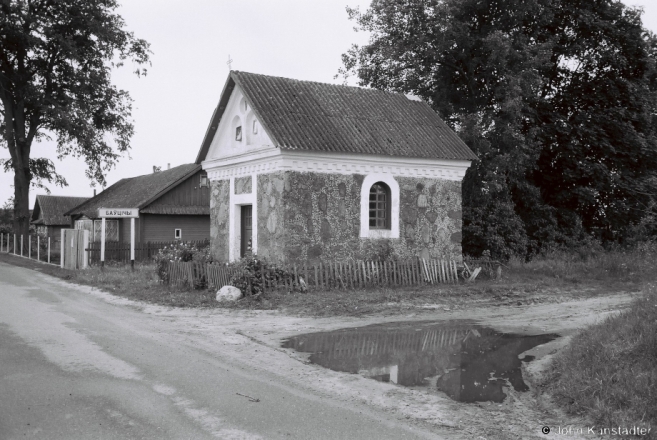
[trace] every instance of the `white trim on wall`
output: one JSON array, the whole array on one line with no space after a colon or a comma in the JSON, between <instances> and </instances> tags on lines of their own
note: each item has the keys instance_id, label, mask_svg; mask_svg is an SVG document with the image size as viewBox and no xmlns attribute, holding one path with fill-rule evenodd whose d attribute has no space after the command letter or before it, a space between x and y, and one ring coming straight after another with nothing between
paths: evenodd
<instances>
[{"instance_id":1,"label":"white trim on wall","mask_svg":"<svg viewBox=\"0 0 657 440\"><path fill-rule=\"evenodd\" d=\"M385 238L399 238L400 234L399 222L400 204L400 190L399 185L393 176L389 174L369 174L364 179L361 187L360 234L360 238L368 238L372 239ZM390 229L370 229L369 222L369 195L370 189L376 182L383 182L390 188L390 216Z\"/></svg>"},{"instance_id":2,"label":"white trim on wall","mask_svg":"<svg viewBox=\"0 0 657 440\"><path fill-rule=\"evenodd\" d=\"M241 243L241 206L246 205L252 205L253 220L252 229L253 227L252 246L252 252L257 255L257 224L257 176L252 174L252 190L250 194L235 194L235 177L230 177L229 192L229 261L235 261L240 259Z\"/></svg>"},{"instance_id":3,"label":"white trim on wall","mask_svg":"<svg viewBox=\"0 0 657 440\"><path fill-rule=\"evenodd\" d=\"M351 174L382 174L400 176L433 178L456 181L461 181L472 161L466 160L432 159L391 156L282 150L272 147L268 147L237 156L207 160L202 163L203 169L207 170L209 178L213 180L224 180L234 176L243 176L253 174L261 174L279 171L291 171L342 174L346 175Z\"/></svg>"}]
</instances>

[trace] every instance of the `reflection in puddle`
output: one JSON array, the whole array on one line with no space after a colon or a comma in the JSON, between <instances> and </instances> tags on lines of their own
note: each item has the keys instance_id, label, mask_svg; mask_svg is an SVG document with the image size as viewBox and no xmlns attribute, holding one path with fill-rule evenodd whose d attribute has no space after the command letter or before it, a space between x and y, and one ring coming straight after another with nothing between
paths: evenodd
<instances>
[{"instance_id":1,"label":"reflection in puddle","mask_svg":"<svg viewBox=\"0 0 657 440\"><path fill-rule=\"evenodd\" d=\"M461 321L453 322L408 322L377 325L295 336L283 342L283 347L311 353L310 361L336 371L355 373L381 381L394 383L410 387L430 387L444 392L455 400L466 402L485 401L501 402L505 396L503 387L511 385L517 391L529 390L522 378L520 353L555 339L557 335L526 336L500 333L492 329ZM526 356L521 360L526 362L532 360L533 356Z\"/></svg>"}]
</instances>

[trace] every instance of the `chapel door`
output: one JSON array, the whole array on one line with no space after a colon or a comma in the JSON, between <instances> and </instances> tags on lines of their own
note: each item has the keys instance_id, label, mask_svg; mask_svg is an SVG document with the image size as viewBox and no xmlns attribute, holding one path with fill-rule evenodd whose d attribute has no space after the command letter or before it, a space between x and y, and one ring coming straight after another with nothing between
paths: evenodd
<instances>
[{"instance_id":1,"label":"chapel door","mask_svg":"<svg viewBox=\"0 0 657 440\"><path fill-rule=\"evenodd\" d=\"M243 257L247 254L251 253L252 247L252 205L245 205L241 207L241 247L240 256Z\"/></svg>"}]
</instances>

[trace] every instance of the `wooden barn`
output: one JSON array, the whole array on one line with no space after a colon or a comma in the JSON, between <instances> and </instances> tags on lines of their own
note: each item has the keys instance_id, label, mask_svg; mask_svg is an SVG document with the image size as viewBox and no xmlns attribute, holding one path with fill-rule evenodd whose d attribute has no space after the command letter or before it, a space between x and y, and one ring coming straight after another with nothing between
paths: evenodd
<instances>
[{"instance_id":1,"label":"wooden barn","mask_svg":"<svg viewBox=\"0 0 657 440\"><path fill-rule=\"evenodd\" d=\"M50 237L56 242L60 241L61 229L71 227L71 217L64 214L90 199L87 197L73 197L67 196L37 195L31 218L31 224L35 226L38 234L44 237Z\"/></svg>"},{"instance_id":2,"label":"wooden barn","mask_svg":"<svg viewBox=\"0 0 657 440\"><path fill-rule=\"evenodd\" d=\"M73 220L69 225L77 229L86 229L90 231L90 241L100 242L101 220L98 216L98 208L138 209L139 215L135 222L135 239L136 243L209 240L210 234L210 190L206 172L198 164L187 164L146 175L120 180L97 195L66 213ZM130 243L130 219L106 219L106 242Z\"/></svg>"}]
</instances>

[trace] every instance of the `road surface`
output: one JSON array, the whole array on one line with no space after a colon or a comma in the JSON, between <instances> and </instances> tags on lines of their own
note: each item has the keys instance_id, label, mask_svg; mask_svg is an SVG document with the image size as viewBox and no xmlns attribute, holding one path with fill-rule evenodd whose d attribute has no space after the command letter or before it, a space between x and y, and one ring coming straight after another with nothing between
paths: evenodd
<instances>
[{"instance_id":1,"label":"road surface","mask_svg":"<svg viewBox=\"0 0 657 440\"><path fill-rule=\"evenodd\" d=\"M396 439L437 438L429 432L357 402L345 402L298 387L263 368L236 364L226 354L231 344L210 341L196 332L185 332L168 317L158 316L126 303L108 301L84 288L51 278L36 271L0 263L0 439L215 439Z\"/></svg>"}]
</instances>

